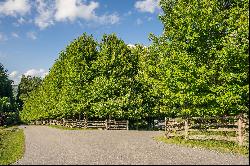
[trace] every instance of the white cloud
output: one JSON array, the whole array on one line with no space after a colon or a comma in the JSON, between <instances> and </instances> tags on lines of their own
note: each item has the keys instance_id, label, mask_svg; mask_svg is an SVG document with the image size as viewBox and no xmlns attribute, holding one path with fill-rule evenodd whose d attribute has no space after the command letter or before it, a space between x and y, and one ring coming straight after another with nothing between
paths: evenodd
<instances>
[{"instance_id":1,"label":"white cloud","mask_svg":"<svg viewBox=\"0 0 250 166\"><path fill-rule=\"evenodd\" d=\"M16 71L12 71L9 75L9 79L14 81L14 85L17 85L20 81L20 76L17 74L20 72Z\"/></svg>"},{"instance_id":2,"label":"white cloud","mask_svg":"<svg viewBox=\"0 0 250 166\"><path fill-rule=\"evenodd\" d=\"M19 35L17 33L13 32L11 33L12 37L17 38L19 38Z\"/></svg>"},{"instance_id":3,"label":"white cloud","mask_svg":"<svg viewBox=\"0 0 250 166\"><path fill-rule=\"evenodd\" d=\"M99 7L99 3L97 2L92 1L88 4L84 4L81 0L57 0L56 3L56 9L55 16L54 16L56 21L66 21L68 20L73 22L75 20L79 18L88 21L93 21L102 24L113 24L118 23L120 19L118 15L116 14L111 14L109 15L105 14L100 16L96 15L95 10Z\"/></svg>"},{"instance_id":4,"label":"white cloud","mask_svg":"<svg viewBox=\"0 0 250 166\"><path fill-rule=\"evenodd\" d=\"M31 69L29 70L24 73L23 74L23 75L27 76L29 75L33 77L34 76L43 78L49 73L47 72L43 69ZM13 80L14 81L14 85L16 85L20 83L22 76L22 73L21 73L17 71L12 71L9 75L10 80Z\"/></svg>"},{"instance_id":5,"label":"white cloud","mask_svg":"<svg viewBox=\"0 0 250 166\"><path fill-rule=\"evenodd\" d=\"M18 20L18 23L21 24L25 23L27 21L22 17L21 16Z\"/></svg>"},{"instance_id":6,"label":"white cloud","mask_svg":"<svg viewBox=\"0 0 250 166\"><path fill-rule=\"evenodd\" d=\"M144 22L139 18L137 18L136 23L138 25L140 25Z\"/></svg>"},{"instance_id":7,"label":"white cloud","mask_svg":"<svg viewBox=\"0 0 250 166\"><path fill-rule=\"evenodd\" d=\"M23 24L29 23L33 23L37 26L42 30L50 26L55 24L56 22L69 21L74 22L75 20L79 21L78 19L99 24L117 24L120 20L119 15L115 13L97 15L95 11L99 8L100 4L101 3L90 0L89 4L87 0L38 0L34 1L28 0L7 0L0 3L0 14L17 17L19 14L20 16L16 22L11 23L15 26L18 27ZM35 17L29 20L23 16L30 12L32 7L34 7Z\"/></svg>"},{"instance_id":8,"label":"white cloud","mask_svg":"<svg viewBox=\"0 0 250 166\"><path fill-rule=\"evenodd\" d=\"M0 43L2 41L6 41L7 40L7 36L0 32Z\"/></svg>"},{"instance_id":9,"label":"white cloud","mask_svg":"<svg viewBox=\"0 0 250 166\"><path fill-rule=\"evenodd\" d=\"M8 0L4 2L0 2L0 14L3 14L9 16L15 16L19 14L21 15L25 15L28 11L29 12L31 7L28 0Z\"/></svg>"},{"instance_id":10,"label":"white cloud","mask_svg":"<svg viewBox=\"0 0 250 166\"><path fill-rule=\"evenodd\" d=\"M14 71L9 74L9 78L15 78L19 72L18 71Z\"/></svg>"},{"instance_id":11,"label":"white cloud","mask_svg":"<svg viewBox=\"0 0 250 166\"><path fill-rule=\"evenodd\" d=\"M44 29L48 27L49 26L54 24L53 17L54 11L54 7L53 5L49 6L49 3L54 4L48 1L47 0L47 4L44 0L38 0L37 3L37 11L39 15L35 18L35 23L40 29Z\"/></svg>"},{"instance_id":12,"label":"white cloud","mask_svg":"<svg viewBox=\"0 0 250 166\"><path fill-rule=\"evenodd\" d=\"M128 11L128 12L123 15L125 16L130 16L132 13L132 11Z\"/></svg>"},{"instance_id":13,"label":"white cloud","mask_svg":"<svg viewBox=\"0 0 250 166\"><path fill-rule=\"evenodd\" d=\"M41 77L43 78L49 73L47 72L43 69L38 69L40 70L35 69L31 69L27 71L23 74L26 76L30 75L30 76L34 77L33 76Z\"/></svg>"},{"instance_id":14,"label":"white cloud","mask_svg":"<svg viewBox=\"0 0 250 166\"><path fill-rule=\"evenodd\" d=\"M128 44L126 45L132 48L136 46L133 44Z\"/></svg>"},{"instance_id":15,"label":"white cloud","mask_svg":"<svg viewBox=\"0 0 250 166\"><path fill-rule=\"evenodd\" d=\"M22 17L21 17L16 21L18 22L13 22L12 24L17 27L18 27L23 24L33 23L32 22L34 21L31 19L26 19Z\"/></svg>"},{"instance_id":16,"label":"white cloud","mask_svg":"<svg viewBox=\"0 0 250 166\"><path fill-rule=\"evenodd\" d=\"M81 21L77 21L77 24L82 28L84 28L85 27L83 23Z\"/></svg>"},{"instance_id":17,"label":"white cloud","mask_svg":"<svg viewBox=\"0 0 250 166\"><path fill-rule=\"evenodd\" d=\"M118 23L120 19L118 15L116 14L112 14L110 15L105 15L98 17L96 17L96 21L99 23L104 24L109 24L107 23L111 24L115 24Z\"/></svg>"},{"instance_id":18,"label":"white cloud","mask_svg":"<svg viewBox=\"0 0 250 166\"><path fill-rule=\"evenodd\" d=\"M160 8L159 4L160 0L144 0L140 1L137 1L134 6L137 9L142 12L146 12L153 13L159 9L160 9Z\"/></svg>"},{"instance_id":19,"label":"white cloud","mask_svg":"<svg viewBox=\"0 0 250 166\"><path fill-rule=\"evenodd\" d=\"M147 17L148 22L149 21L152 21L154 19L151 17Z\"/></svg>"},{"instance_id":20,"label":"white cloud","mask_svg":"<svg viewBox=\"0 0 250 166\"><path fill-rule=\"evenodd\" d=\"M36 33L32 31L26 33L27 37L33 40L36 40L37 38Z\"/></svg>"},{"instance_id":21,"label":"white cloud","mask_svg":"<svg viewBox=\"0 0 250 166\"><path fill-rule=\"evenodd\" d=\"M95 18L96 16L94 10L99 7L99 3L91 1L88 5L81 3L81 1L79 0L56 0L56 8L55 19L58 21L62 21L67 20L74 21L77 17L82 18L86 20L90 20Z\"/></svg>"}]
</instances>

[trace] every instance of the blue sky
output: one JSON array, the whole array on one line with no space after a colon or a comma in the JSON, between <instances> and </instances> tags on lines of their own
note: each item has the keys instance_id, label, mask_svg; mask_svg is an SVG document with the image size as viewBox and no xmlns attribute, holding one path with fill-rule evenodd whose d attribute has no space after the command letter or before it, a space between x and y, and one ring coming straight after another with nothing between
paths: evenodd
<instances>
[{"instance_id":1,"label":"blue sky","mask_svg":"<svg viewBox=\"0 0 250 166\"><path fill-rule=\"evenodd\" d=\"M22 74L43 77L47 74L50 68L58 57L58 53L62 50L75 38L85 32L93 35L95 39L99 41L104 33L116 33L118 37L122 38L127 44L134 44L138 43L149 46L150 42L148 39L149 33L160 35L163 27L158 18L162 11L159 6L159 0L0 0L0 61L8 71L10 79L14 80L16 85L18 83Z\"/></svg>"}]
</instances>

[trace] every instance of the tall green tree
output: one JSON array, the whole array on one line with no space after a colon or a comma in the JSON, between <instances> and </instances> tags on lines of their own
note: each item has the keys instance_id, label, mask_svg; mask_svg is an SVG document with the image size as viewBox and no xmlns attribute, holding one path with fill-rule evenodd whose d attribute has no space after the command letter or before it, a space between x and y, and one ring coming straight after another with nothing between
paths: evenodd
<instances>
[{"instance_id":1,"label":"tall green tree","mask_svg":"<svg viewBox=\"0 0 250 166\"><path fill-rule=\"evenodd\" d=\"M160 18L164 26L163 34L159 37L151 36L153 43L148 54L148 60L147 75L149 83L155 87L154 92L161 96L159 107L160 110L174 116L199 115L197 116L214 115L235 115L244 112L248 112L249 92L249 82L248 71L249 65L248 61L249 57L248 50L249 45L248 41L249 33L248 34L249 15L248 2L245 0L240 1L228 0L203 0L199 1L171 0L162 0L160 3L164 13Z\"/></svg>"},{"instance_id":2,"label":"tall green tree","mask_svg":"<svg viewBox=\"0 0 250 166\"><path fill-rule=\"evenodd\" d=\"M0 63L0 125L13 123L13 122L17 120L16 107L15 101L13 96L12 85L13 81L8 78L7 70L3 68L5 67Z\"/></svg>"},{"instance_id":3,"label":"tall green tree","mask_svg":"<svg viewBox=\"0 0 250 166\"><path fill-rule=\"evenodd\" d=\"M94 40L92 36L84 34L76 39L66 47L66 49L61 52L58 58L53 66L50 70L48 75L44 79L42 85L35 91L32 93L30 98L26 101L24 105L24 109L21 114L22 119L26 121L51 118L51 119L58 118L72 118L87 111L89 106L87 101L88 91L88 83L90 83L94 77L94 73L92 72L91 65L97 55L97 44Z\"/></svg>"},{"instance_id":4,"label":"tall green tree","mask_svg":"<svg viewBox=\"0 0 250 166\"><path fill-rule=\"evenodd\" d=\"M138 59L137 55L132 53L131 49L126 45L124 41L119 39L116 35L112 34L110 35L104 35L99 45L99 53L93 67L95 71L96 77L93 82L91 86L91 93L92 91L91 100L92 105L91 110L92 114L98 117L105 118L111 117L122 118L129 118L130 114L136 112L136 107L135 109L132 103L134 96L133 91L135 77L138 71Z\"/></svg>"},{"instance_id":5,"label":"tall green tree","mask_svg":"<svg viewBox=\"0 0 250 166\"><path fill-rule=\"evenodd\" d=\"M19 105L20 110L21 109L23 105L23 102L28 99L29 95L29 93L35 89L36 88L40 86L42 82L42 79L39 77L35 77L34 75L34 77L27 75L29 76L22 75L20 83L18 84L17 95L17 101Z\"/></svg>"},{"instance_id":6,"label":"tall green tree","mask_svg":"<svg viewBox=\"0 0 250 166\"><path fill-rule=\"evenodd\" d=\"M13 81L11 79L10 81L8 77L7 70L3 68L5 67L0 63L0 98L3 97L7 97L11 99L13 99L12 85L11 85Z\"/></svg>"}]
</instances>

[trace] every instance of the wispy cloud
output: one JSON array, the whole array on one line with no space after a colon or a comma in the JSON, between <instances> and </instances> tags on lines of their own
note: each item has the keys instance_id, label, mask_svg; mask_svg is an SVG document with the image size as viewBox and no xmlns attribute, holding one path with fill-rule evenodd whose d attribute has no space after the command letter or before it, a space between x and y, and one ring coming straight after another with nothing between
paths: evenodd
<instances>
[{"instance_id":1,"label":"wispy cloud","mask_svg":"<svg viewBox=\"0 0 250 166\"><path fill-rule=\"evenodd\" d=\"M4 2L0 2L0 14L7 15L11 16L24 15L30 11L31 7L31 6L28 1L29 0L8 0Z\"/></svg>"},{"instance_id":2,"label":"wispy cloud","mask_svg":"<svg viewBox=\"0 0 250 166\"><path fill-rule=\"evenodd\" d=\"M132 15L132 11L129 11L123 14L124 16L128 16Z\"/></svg>"},{"instance_id":3,"label":"wispy cloud","mask_svg":"<svg viewBox=\"0 0 250 166\"><path fill-rule=\"evenodd\" d=\"M16 85L20 83L22 75L28 76L32 76L32 77L34 76L43 78L49 73L46 70L42 69L31 69L27 70L27 71L23 73L19 73L21 72L14 70L16 71L11 71L13 72L9 73L9 79L14 81L14 85Z\"/></svg>"},{"instance_id":4,"label":"wispy cloud","mask_svg":"<svg viewBox=\"0 0 250 166\"><path fill-rule=\"evenodd\" d=\"M54 7L53 5L49 5L49 3L54 4L50 1L46 1L46 2L43 0L38 0L36 4L37 4L37 10L38 14L35 19L35 23L40 29L44 29L54 24L53 16L54 12Z\"/></svg>"},{"instance_id":5,"label":"wispy cloud","mask_svg":"<svg viewBox=\"0 0 250 166\"><path fill-rule=\"evenodd\" d=\"M20 24L22 24L26 22L26 20L22 17L21 17L16 21Z\"/></svg>"},{"instance_id":6,"label":"wispy cloud","mask_svg":"<svg viewBox=\"0 0 250 166\"><path fill-rule=\"evenodd\" d=\"M68 21L72 22L81 20L87 21L90 23L94 23L99 25L108 24L115 24L119 22L120 18L117 13L105 14L99 14L101 15L96 14L96 10L100 7L100 3L93 1L89 1L89 3L85 0L38 0L34 1L28 0L7 0L4 2L0 2L0 15L12 16L15 17L20 16L17 21L12 24L17 27L23 24L28 23L33 23L37 26L42 30L47 28L53 25L57 22L64 22ZM31 13L31 8L34 8L34 18L28 21L24 16L28 13ZM32 12L33 15L33 9Z\"/></svg>"},{"instance_id":7,"label":"wispy cloud","mask_svg":"<svg viewBox=\"0 0 250 166\"><path fill-rule=\"evenodd\" d=\"M160 8L159 4L160 0L143 0L141 1L137 1L134 6L136 9L142 12L146 12L153 13L160 9Z\"/></svg>"},{"instance_id":8,"label":"wispy cloud","mask_svg":"<svg viewBox=\"0 0 250 166\"><path fill-rule=\"evenodd\" d=\"M33 40L36 40L37 39L36 32L31 31L26 33L27 37Z\"/></svg>"},{"instance_id":9,"label":"wispy cloud","mask_svg":"<svg viewBox=\"0 0 250 166\"><path fill-rule=\"evenodd\" d=\"M15 78L19 72L18 71L14 71L10 73L9 76L11 78Z\"/></svg>"},{"instance_id":10,"label":"wispy cloud","mask_svg":"<svg viewBox=\"0 0 250 166\"><path fill-rule=\"evenodd\" d=\"M55 19L58 21L63 21L68 20L73 21L78 18L82 18L86 20L94 19L95 18L95 14L94 10L99 7L99 3L93 1L88 4L84 4L77 0L57 0L56 3L56 8Z\"/></svg>"},{"instance_id":11,"label":"wispy cloud","mask_svg":"<svg viewBox=\"0 0 250 166\"><path fill-rule=\"evenodd\" d=\"M97 2L92 1L88 4L82 3L81 1L77 0L57 0L56 3L55 21L65 21L70 20L68 21L73 21L79 18L87 21L93 21L102 24L114 24L119 22L119 18L118 14L109 14L100 15L98 16L95 12L95 10L99 7L99 3Z\"/></svg>"},{"instance_id":12,"label":"wispy cloud","mask_svg":"<svg viewBox=\"0 0 250 166\"><path fill-rule=\"evenodd\" d=\"M18 84L20 82L20 78L21 78L19 74L18 76L19 72L17 71L12 71L9 75L9 79L14 81L14 85Z\"/></svg>"},{"instance_id":13,"label":"wispy cloud","mask_svg":"<svg viewBox=\"0 0 250 166\"><path fill-rule=\"evenodd\" d=\"M4 34L0 32L0 42L3 41L4 41L8 40L7 36Z\"/></svg>"},{"instance_id":14,"label":"wispy cloud","mask_svg":"<svg viewBox=\"0 0 250 166\"><path fill-rule=\"evenodd\" d=\"M19 35L15 32L13 32L12 31L11 36L15 38L19 38Z\"/></svg>"},{"instance_id":15,"label":"wispy cloud","mask_svg":"<svg viewBox=\"0 0 250 166\"><path fill-rule=\"evenodd\" d=\"M27 71L23 74L26 76L30 75L31 76L36 76L44 78L48 73L49 72L47 72L43 69L38 69L40 70L36 69L31 69Z\"/></svg>"},{"instance_id":16,"label":"wispy cloud","mask_svg":"<svg viewBox=\"0 0 250 166\"><path fill-rule=\"evenodd\" d=\"M127 44L127 46L132 47L130 48L137 47L133 44L129 44L131 43Z\"/></svg>"},{"instance_id":17,"label":"wispy cloud","mask_svg":"<svg viewBox=\"0 0 250 166\"><path fill-rule=\"evenodd\" d=\"M137 18L136 23L138 25L140 25L144 22L139 18Z\"/></svg>"}]
</instances>

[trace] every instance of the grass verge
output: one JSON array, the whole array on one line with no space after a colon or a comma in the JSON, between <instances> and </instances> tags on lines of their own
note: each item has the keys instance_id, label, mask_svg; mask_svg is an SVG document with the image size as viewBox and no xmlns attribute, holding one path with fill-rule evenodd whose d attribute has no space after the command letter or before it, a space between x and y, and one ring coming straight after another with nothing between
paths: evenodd
<instances>
[{"instance_id":1,"label":"grass verge","mask_svg":"<svg viewBox=\"0 0 250 166\"><path fill-rule=\"evenodd\" d=\"M204 148L221 152L228 152L236 154L240 154L245 156L249 156L249 148L248 148L244 146L239 146L237 143L233 142L224 141L210 140L186 140L182 137L176 137L168 138L168 139L164 136L157 136L159 137L155 137L154 140L163 142L168 144L172 144L183 145L189 147L197 147Z\"/></svg>"},{"instance_id":2,"label":"grass verge","mask_svg":"<svg viewBox=\"0 0 250 166\"><path fill-rule=\"evenodd\" d=\"M18 128L14 126L13 127L9 127L5 128L1 127L0 130L0 165L8 165L13 163L22 157L24 152L24 139L25 141L23 130Z\"/></svg>"},{"instance_id":3,"label":"grass verge","mask_svg":"<svg viewBox=\"0 0 250 166\"><path fill-rule=\"evenodd\" d=\"M58 125L49 125L49 127L54 128L65 130L96 130L98 129L86 128L72 128Z\"/></svg>"}]
</instances>

